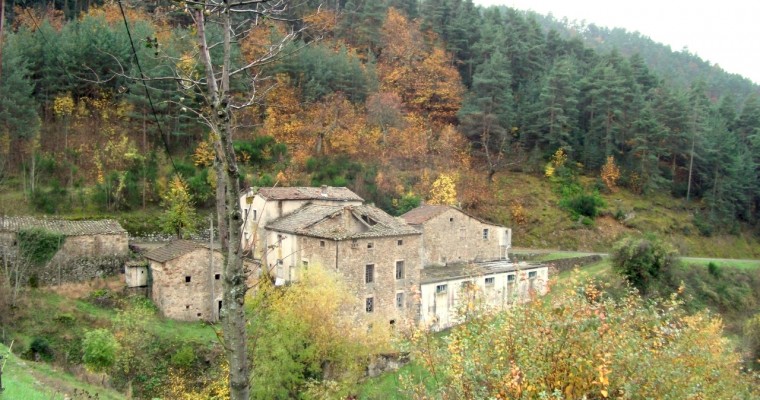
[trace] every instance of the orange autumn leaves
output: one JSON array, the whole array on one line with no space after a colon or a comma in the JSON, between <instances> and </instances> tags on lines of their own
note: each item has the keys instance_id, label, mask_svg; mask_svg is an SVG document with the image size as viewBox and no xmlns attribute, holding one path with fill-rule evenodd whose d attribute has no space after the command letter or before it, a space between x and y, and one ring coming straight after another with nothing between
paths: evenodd
<instances>
[{"instance_id":1,"label":"orange autumn leaves","mask_svg":"<svg viewBox=\"0 0 760 400\"><path fill-rule=\"evenodd\" d=\"M417 22L413 22L394 9L390 9L383 24L376 63L364 66L377 74L378 87L368 93L366 101L359 103L352 102L342 93L334 93L307 104L302 102L303 95L287 75L277 75L275 87L267 93L263 132L287 144L295 165L303 165L309 157L344 155L358 160L376 162L387 167L386 176L395 174L399 171L418 171L425 169L436 171L464 170L470 167L469 147L467 141L453 126L462 101L464 90L450 57L429 34L421 31ZM340 43L325 44L339 51ZM349 53L358 53L361 49L348 49Z\"/></svg>"}]
</instances>

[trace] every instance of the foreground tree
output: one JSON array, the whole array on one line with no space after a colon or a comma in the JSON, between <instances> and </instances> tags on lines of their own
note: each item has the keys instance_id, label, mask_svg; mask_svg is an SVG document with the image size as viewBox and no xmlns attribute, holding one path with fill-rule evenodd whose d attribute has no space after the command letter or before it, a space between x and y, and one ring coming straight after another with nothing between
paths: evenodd
<instances>
[{"instance_id":1,"label":"foreground tree","mask_svg":"<svg viewBox=\"0 0 760 400\"><path fill-rule=\"evenodd\" d=\"M222 275L223 298L221 318L224 335L224 347L229 366L230 399L248 400L250 391L250 368L248 357L244 306L247 289L246 274L242 261L244 250L241 245L240 233L243 220L238 198L240 191L240 172L233 147L233 135L236 127L235 112L255 104L259 101L257 89L263 66L272 61L300 32L278 23L278 17L289 12L289 2L282 0L204 0L200 1L179 2L193 20L197 52L184 53L180 60L176 60L173 79L180 81L180 90L187 95L202 99L198 108L187 107L187 111L195 114L211 131L217 176L216 206L225 261ZM263 26L272 28L274 39L262 39L261 51L252 53L251 59L246 59L241 53L238 43L246 39L251 31L266 32L255 28Z\"/></svg>"}]
</instances>

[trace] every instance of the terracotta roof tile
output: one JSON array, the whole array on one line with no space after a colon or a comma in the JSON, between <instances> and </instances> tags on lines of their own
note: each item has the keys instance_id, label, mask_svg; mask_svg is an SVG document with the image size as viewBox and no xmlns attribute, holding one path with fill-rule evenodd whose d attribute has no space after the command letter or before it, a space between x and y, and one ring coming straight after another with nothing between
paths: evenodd
<instances>
[{"instance_id":1,"label":"terracotta roof tile","mask_svg":"<svg viewBox=\"0 0 760 400\"><path fill-rule=\"evenodd\" d=\"M200 242L185 240L175 240L162 247L149 251L144 255L147 259L156 261L162 263L179 257L198 249L209 249L209 244ZM215 250L220 249L215 244Z\"/></svg>"},{"instance_id":2,"label":"terracotta roof tile","mask_svg":"<svg viewBox=\"0 0 760 400\"><path fill-rule=\"evenodd\" d=\"M0 231L17 232L22 229L41 228L68 236L94 235L101 234L125 234L126 230L116 221L111 219L97 220L71 220L40 218L25 216L0 216Z\"/></svg>"},{"instance_id":3,"label":"terracotta roof tile","mask_svg":"<svg viewBox=\"0 0 760 400\"><path fill-rule=\"evenodd\" d=\"M403 220L392 217L383 211L373 206L366 205L356 206L341 206L309 205L269 223L266 228L272 230L297 234L338 240L409 235L420 235L419 231L407 224ZM339 216L345 213L350 213L352 217L359 221L365 220L370 222L364 222L365 230L358 231L350 229L344 226L337 226L323 222L330 218Z\"/></svg>"},{"instance_id":4,"label":"terracotta roof tile","mask_svg":"<svg viewBox=\"0 0 760 400\"><path fill-rule=\"evenodd\" d=\"M273 188L263 188L259 189L258 194L270 200L315 200L317 199L343 201L363 201L363 199L351 190L345 187L277 187Z\"/></svg>"},{"instance_id":5,"label":"terracotta roof tile","mask_svg":"<svg viewBox=\"0 0 760 400\"><path fill-rule=\"evenodd\" d=\"M401 216L408 224L418 225L424 223L448 210L453 207L442 205L432 205L424 204L407 212Z\"/></svg>"}]
</instances>

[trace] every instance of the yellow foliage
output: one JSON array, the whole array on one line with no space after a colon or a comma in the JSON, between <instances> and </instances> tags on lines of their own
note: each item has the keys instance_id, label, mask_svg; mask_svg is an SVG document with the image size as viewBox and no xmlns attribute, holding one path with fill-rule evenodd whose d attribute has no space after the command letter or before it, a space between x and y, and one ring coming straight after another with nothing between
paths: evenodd
<instances>
[{"instance_id":1,"label":"yellow foliage","mask_svg":"<svg viewBox=\"0 0 760 400\"><path fill-rule=\"evenodd\" d=\"M215 153L213 148L208 141L201 141L196 148L192 158L195 165L202 168L211 166L214 162L215 158Z\"/></svg>"},{"instance_id":2,"label":"yellow foliage","mask_svg":"<svg viewBox=\"0 0 760 400\"><path fill-rule=\"evenodd\" d=\"M53 107L54 113L59 117L66 117L71 116L75 108L75 104L70 92L68 92L55 97Z\"/></svg>"},{"instance_id":3,"label":"yellow foliage","mask_svg":"<svg viewBox=\"0 0 760 400\"><path fill-rule=\"evenodd\" d=\"M615 163L613 156L608 156L606 162L602 168L601 173L601 178L609 190L613 192L617 190L617 182L621 175L620 171L618 167Z\"/></svg>"},{"instance_id":4,"label":"yellow foliage","mask_svg":"<svg viewBox=\"0 0 760 400\"><path fill-rule=\"evenodd\" d=\"M442 173L433 183L428 196L428 203L432 204L451 205L455 205L457 201L456 180L454 176L448 174Z\"/></svg>"}]
</instances>

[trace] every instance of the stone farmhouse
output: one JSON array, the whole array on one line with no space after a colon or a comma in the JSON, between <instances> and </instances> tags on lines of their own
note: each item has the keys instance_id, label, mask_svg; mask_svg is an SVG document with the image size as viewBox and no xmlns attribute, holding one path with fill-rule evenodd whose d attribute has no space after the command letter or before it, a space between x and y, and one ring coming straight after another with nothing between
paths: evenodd
<instances>
[{"instance_id":1,"label":"stone farmhouse","mask_svg":"<svg viewBox=\"0 0 760 400\"><path fill-rule=\"evenodd\" d=\"M255 249L254 256L282 283L296 281L303 269L316 264L338 271L360 303L356 306L361 312L385 317L392 323L405 316L427 324L433 329L440 329L457 323L456 312L463 298L477 288L482 291L481 298L490 306L499 307L528 299L532 293L543 294L548 276L547 267L542 265L514 264L509 261L508 252L511 245L511 230L469 215L453 206L423 205L396 219L372 205L364 205L362 199L348 189L323 186L319 188L272 188L243 194L240 202L245 214L242 237L244 248Z\"/></svg>"},{"instance_id":2,"label":"stone farmhouse","mask_svg":"<svg viewBox=\"0 0 760 400\"><path fill-rule=\"evenodd\" d=\"M407 316L411 310L416 313L416 306L413 295L418 289L421 266L421 233L400 219L392 217L376 207L368 205L338 205L308 204L267 224L265 228L264 247L270 250L265 256L266 265L270 265L279 279L283 281L296 281L300 271L314 263L334 270L344 277L349 289L361 303L359 307L367 313L382 315L392 321Z\"/></svg>"},{"instance_id":3,"label":"stone farmhouse","mask_svg":"<svg viewBox=\"0 0 760 400\"><path fill-rule=\"evenodd\" d=\"M40 284L59 284L65 282L80 281L100 276L111 275L119 273L124 262L129 255L128 236L127 232L116 220L79 220L79 221L21 216L0 216L0 250L7 254L14 253L17 246L17 234L22 230L38 228L63 235L64 240L60 248L50 261L47 268L40 269L37 273Z\"/></svg>"},{"instance_id":4,"label":"stone farmhouse","mask_svg":"<svg viewBox=\"0 0 760 400\"><path fill-rule=\"evenodd\" d=\"M218 247L211 249L210 245L188 240L176 240L144 254L149 263L147 284L150 288L150 297L165 316L174 319L188 321L206 320L211 321L218 320L222 302L222 294L221 275L224 258Z\"/></svg>"}]
</instances>

